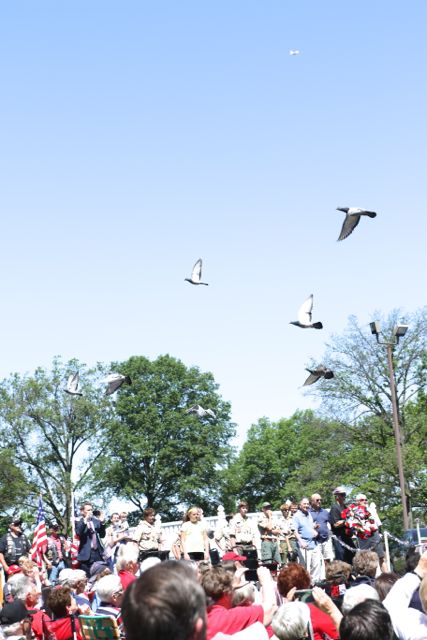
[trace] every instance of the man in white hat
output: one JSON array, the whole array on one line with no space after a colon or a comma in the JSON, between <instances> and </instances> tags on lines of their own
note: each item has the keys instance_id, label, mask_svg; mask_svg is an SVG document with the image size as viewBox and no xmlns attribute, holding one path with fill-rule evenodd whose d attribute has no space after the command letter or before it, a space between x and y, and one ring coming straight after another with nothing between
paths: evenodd
<instances>
[{"instance_id":1,"label":"man in white hat","mask_svg":"<svg viewBox=\"0 0 427 640\"><path fill-rule=\"evenodd\" d=\"M339 486L334 489L333 494L335 499L335 503L331 507L329 516L332 532L337 538L333 540L336 559L352 564L354 556L354 553L342 545L341 542L350 547L355 548L352 538L346 534L345 525L345 518L342 517L342 512L346 509L347 505L345 504L346 490L343 486Z\"/></svg>"}]
</instances>

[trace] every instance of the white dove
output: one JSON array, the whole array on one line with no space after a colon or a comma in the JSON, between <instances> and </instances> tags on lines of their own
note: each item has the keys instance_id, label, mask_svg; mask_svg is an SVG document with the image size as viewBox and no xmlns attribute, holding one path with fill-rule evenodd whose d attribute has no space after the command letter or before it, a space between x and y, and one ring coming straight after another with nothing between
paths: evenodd
<instances>
[{"instance_id":1,"label":"white dove","mask_svg":"<svg viewBox=\"0 0 427 640\"><path fill-rule=\"evenodd\" d=\"M202 260L201 258L196 261L196 262L193 267L192 273L190 278L185 278L185 281L187 281L194 285L203 285L208 286L208 283L202 282L201 283L202 271Z\"/></svg>"},{"instance_id":2,"label":"white dove","mask_svg":"<svg viewBox=\"0 0 427 640\"><path fill-rule=\"evenodd\" d=\"M79 373L77 372L69 375L66 388L63 390L67 393L71 395L77 396L81 396L83 395L79 390Z\"/></svg>"},{"instance_id":3,"label":"white dove","mask_svg":"<svg viewBox=\"0 0 427 640\"><path fill-rule=\"evenodd\" d=\"M323 323L319 322L312 323L313 294L311 294L305 301L300 308L298 312L298 320L289 323L302 328L306 328L323 329Z\"/></svg>"},{"instance_id":4,"label":"white dove","mask_svg":"<svg viewBox=\"0 0 427 640\"><path fill-rule=\"evenodd\" d=\"M216 419L216 415L211 408L206 410L200 405L193 405L193 406L189 408L186 412L188 414L192 414L192 413L196 414L199 418L201 418L209 416L213 418L214 419Z\"/></svg>"}]
</instances>

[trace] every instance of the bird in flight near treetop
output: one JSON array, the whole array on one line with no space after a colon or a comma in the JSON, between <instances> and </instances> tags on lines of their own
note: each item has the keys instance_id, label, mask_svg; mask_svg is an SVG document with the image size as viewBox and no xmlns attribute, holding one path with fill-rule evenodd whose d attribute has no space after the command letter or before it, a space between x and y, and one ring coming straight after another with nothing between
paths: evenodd
<instances>
[{"instance_id":1,"label":"bird in flight near treetop","mask_svg":"<svg viewBox=\"0 0 427 640\"><path fill-rule=\"evenodd\" d=\"M201 405L193 405L193 406L189 408L186 412L188 414L192 414L192 413L196 414L199 418L201 418L209 416L215 419L216 418L216 414L210 409L205 410Z\"/></svg>"},{"instance_id":2,"label":"bird in flight near treetop","mask_svg":"<svg viewBox=\"0 0 427 640\"><path fill-rule=\"evenodd\" d=\"M101 381L107 385L107 387L104 395L108 396L116 392L122 385L126 383L131 385L131 377L127 376L117 373L110 373L106 378Z\"/></svg>"},{"instance_id":3,"label":"bird in flight near treetop","mask_svg":"<svg viewBox=\"0 0 427 640\"><path fill-rule=\"evenodd\" d=\"M69 375L66 388L63 390L67 393L71 395L77 396L81 396L83 395L79 390L79 373L77 372Z\"/></svg>"},{"instance_id":4,"label":"bird in flight near treetop","mask_svg":"<svg viewBox=\"0 0 427 640\"><path fill-rule=\"evenodd\" d=\"M334 377L334 373L329 369L321 365L314 369L306 369L310 374L305 381L303 386L307 386L316 383L322 376L326 379L330 379Z\"/></svg>"}]
</instances>

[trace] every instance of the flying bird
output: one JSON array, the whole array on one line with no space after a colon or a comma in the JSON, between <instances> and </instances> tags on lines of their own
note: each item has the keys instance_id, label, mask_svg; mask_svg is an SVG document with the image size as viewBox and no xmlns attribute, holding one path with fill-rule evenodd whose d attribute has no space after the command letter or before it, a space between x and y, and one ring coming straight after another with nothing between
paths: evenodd
<instances>
[{"instance_id":1,"label":"flying bird","mask_svg":"<svg viewBox=\"0 0 427 640\"><path fill-rule=\"evenodd\" d=\"M339 207L336 209L343 212L346 214L338 241L344 240L352 233L355 228L359 223L361 216L367 216L371 218L375 218L378 214L375 212L366 210L359 208L353 207L349 208L345 207Z\"/></svg>"},{"instance_id":2,"label":"flying bird","mask_svg":"<svg viewBox=\"0 0 427 640\"><path fill-rule=\"evenodd\" d=\"M313 296L312 293L305 301L300 308L298 312L298 320L289 323L302 328L307 328L322 329L324 325L320 322L312 323Z\"/></svg>"},{"instance_id":3,"label":"flying bird","mask_svg":"<svg viewBox=\"0 0 427 640\"><path fill-rule=\"evenodd\" d=\"M206 417L209 416L213 418L214 419L216 419L216 415L211 408L206 410L200 405L193 405L193 406L189 408L186 412L188 414L195 414L200 418Z\"/></svg>"},{"instance_id":4,"label":"flying bird","mask_svg":"<svg viewBox=\"0 0 427 640\"><path fill-rule=\"evenodd\" d=\"M208 283L202 282L201 283L202 271L202 258L198 259L194 265L191 276L190 278L185 278L185 281L187 281L194 285L203 285L208 286Z\"/></svg>"},{"instance_id":5,"label":"flying bird","mask_svg":"<svg viewBox=\"0 0 427 640\"><path fill-rule=\"evenodd\" d=\"M80 396L84 395L79 391L79 373L77 372L69 375L66 388L63 390L67 393L74 396Z\"/></svg>"},{"instance_id":6,"label":"flying bird","mask_svg":"<svg viewBox=\"0 0 427 640\"><path fill-rule=\"evenodd\" d=\"M315 369L306 369L310 374L305 381L303 386L307 386L315 383L322 377L326 379L330 379L334 377L334 373L329 369L321 365Z\"/></svg>"},{"instance_id":7,"label":"flying bird","mask_svg":"<svg viewBox=\"0 0 427 640\"><path fill-rule=\"evenodd\" d=\"M290 50L289 53L290 56L295 56L300 54L300 51L298 50Z\"/></svg>"},{"instance_id":8,"label":"flying bird","mask_svg":"<svg viewBox=\"0 0 427 640\"><path fill-rule=\"evenodd\" d=\"M132 383L131 378L127 376L117 373L111 373L104 379L101 382L105 383L107 386L105 393L105 397L111 395L117 391L125 383L129 385L133 384Z\"/></svg>"}]
</instances>

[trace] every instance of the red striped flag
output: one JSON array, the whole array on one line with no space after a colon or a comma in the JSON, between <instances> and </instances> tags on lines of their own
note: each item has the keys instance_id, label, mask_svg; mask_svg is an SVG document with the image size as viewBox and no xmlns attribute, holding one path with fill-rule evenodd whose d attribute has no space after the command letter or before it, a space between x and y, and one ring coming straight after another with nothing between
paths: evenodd
<instances>
[{"instance_id":1,"label":"red striped flag","mask_svg":"<svg viewBox=\"0 0 427 640\"><path fill-rule=\"evenodd\" d=\"M39 569L44 567L44 562L43 553L45 553L47 549L47 536L44 511L41 496L39 499L37 515L37 520L33 538L31 550L30 549L31 558L36 562Z\"/></svg>"}]
</instances>

